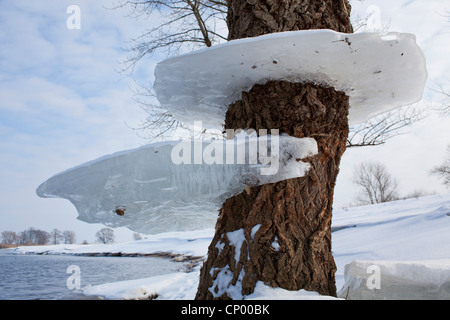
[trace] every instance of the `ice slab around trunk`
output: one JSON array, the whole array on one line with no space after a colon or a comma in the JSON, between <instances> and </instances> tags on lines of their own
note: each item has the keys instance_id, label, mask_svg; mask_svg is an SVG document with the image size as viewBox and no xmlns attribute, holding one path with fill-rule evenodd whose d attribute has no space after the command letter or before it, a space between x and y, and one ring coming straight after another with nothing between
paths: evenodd
<instances>
[{"instance_id":1,"label":"ice slab around trunk","mask_svg":"<svg viewBox=\"0 0 450 320\"><path fill-rule=\"evenodd\" d=\"M349 119L351 124L361 123L376 115L399 107L417 102L421 99L427 75L425 57L416 43L414 35L405 33L393 33L383 36L376 33L366 33L346 34L328 30L305 30L270 34L252 38L240 39L164 60L156 66L154 88L161 106L173 114L176 119L182 122L192 122L201 119L206 127L218 128L222 124L228 105L241 98L242 91L248 91L255 84L262 84L271 80L284 80L292 82L311 82L333 87L337 90L345 92L350 98L350 110Z\"/></svg>"},{"instance_id":2,"label":"ice slab around trunk","mask_svg":"<svg viewBox=\"0 0 450 320\"><path fill-rule=\"evenodd\" d=\"M299 160L317 153L317 142L311 138L299 139L284 135L269 135L262 137L240 135L231 140L186 140L157 143L103 157L57 174L40 185L36 191L39 196L45 198L54 197L68 199L78 210L78 219L91 223L101 223L111 227L127 227L134 231L151 234L161 232L194 230L214 227L218 210L225 199L244 190L247 185L260 185L303 176L307 171L310 165Z\"/></svg>"}]
</instances>

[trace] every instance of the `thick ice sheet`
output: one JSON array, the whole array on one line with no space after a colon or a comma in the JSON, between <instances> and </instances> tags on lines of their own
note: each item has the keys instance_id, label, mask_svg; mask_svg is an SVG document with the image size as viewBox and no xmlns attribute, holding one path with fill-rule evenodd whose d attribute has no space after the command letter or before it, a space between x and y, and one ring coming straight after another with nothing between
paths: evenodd
<instances>
[{"instance_id":1,"label":"thick ice sheet","mask_svg":"<svg viewBox=\"0 0 450 320\"><path fill-rule=\"evenodd\" d=\"M377 299L381 300L386 299L390 300L397 299L437 299L446 300L450 299L450 259L443 259L440 260L398 261L362 261L356 260L345 266L345 284L341 291L341 297L347 297L347 299Z\"/></svg>"},{"instance_id":2,"label":"thick ice sheet","mask_svg":"<svg viewBox=\"0 0 450 320\"><path fill-rule=\"evenodd\" d=\"M255 291L251 294L244 297L245 300L337 300L338 298L322 295L318 293L313 291L309 291L301 289L296 291L270 287L270 286L265 284L261 281L258 281L255 286Z\"/></svg>"},{"instance_id":3,"label":"thick ice sheet","mask_svg":"<svg viewBox=\"0 0 450 320\"><path fill-rule=\"evenodd\" d=\"M124 151L95 160L53 176L38 187L37 194L41 197L55 197L67 199L73 203L79 214L78 219L91 223L101 223L111 227L127 227L134 231L151 234L160 232L194 230L214 227L217 217L217 211L225 199L244 190L247 185L259 185L302 176L308 171L308 164L298 160L317 153L317 145L314 139L310 138L299 139L287 136L250 137L241 135L233 140L187 140L152 144L136 149Z\"/></svg>"},{"instance_id":4,"label":"thick ice sheet","mask_svg":"<svg viewBox=\"0 0 450 320\"><path fill-rule=\"evenodd\" d=\"M219 127L224 121L224 116L229 104L239 99L242 91L247 91L256 83L262 84L269 80L285 80L293 82L313 82L331 86L346 93L350 98L350 112L349 119L352 124L363 122L371 117L398 107L416 102L421 98L427 76L425 59L412 34L394 33L384 36L374 33L343 34L329 30L306 30L271 34L258 37L236 40L162 61L156 67L154 88L161 105L168 110L181 122L190 122L202 120L205 127Z\"/></svg>"}]
</instances>

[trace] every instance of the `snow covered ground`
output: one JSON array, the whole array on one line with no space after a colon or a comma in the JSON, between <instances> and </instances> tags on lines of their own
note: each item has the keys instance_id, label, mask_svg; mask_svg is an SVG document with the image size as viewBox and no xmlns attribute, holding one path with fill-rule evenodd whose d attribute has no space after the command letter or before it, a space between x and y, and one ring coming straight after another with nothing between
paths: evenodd
<instances>
[{"instance_id":1,"label":"snow covered ground","mask_svg":"<svg viewBox=\"0 0 450 320\"><path fill-rule=\"evenodd\" d=\"M337 266L336 278L338 293L341 298L356 299L400 299L404 298L421 299L450 299L450 194L446 194L374 205L335 210L333 218L333 252ZM174 256L178 255L205 258L214 230L210 229L201 231L175 232L152 235L143 240L109 245L63 245L32 247L18 247L16 253L75 254L140 254L169 253ZM105 284L84 288L83 294L101 296L107 299L142 299L157 294L159 299L193 299L197 288L200 266L199 264L190 272L180 272L143 279ZM267 287L262 283L258 283L254 294L244 298L249 299L322 299L331 298L302 290L295 292Z\"/></svg>"},{"instance_id":2,"label":"snow covered ground","mask_svg":"<svg viewBox=\"0 0 450 320\"><path fill-rule=\"evenodd\" d=\"M333 233L333 248L335 260L338 267L336 275L339 294L344 297L349 293L349 298L358 298L350 295L353 290L362 286L361 297L382 299L419 298L417 291L423 291L422 298L441 298L450 299L450 195L440 195L414 199L410 199L376 205L352 208L336 211L334 215L333 227L340 230ZM368 290L367 283L371 275L375 275L376 271L380 271L381 289ZM346 273L346 265L356 260L361 272L354 273L350 267ZM394 286L387 292L383 289ZM435 277L443 279L436 282ZM376 267L367 269L370 265ZM365 272L361 274L363 267ZM359 285L353 284L359 281Z\"/></svg>"}]
</instances>

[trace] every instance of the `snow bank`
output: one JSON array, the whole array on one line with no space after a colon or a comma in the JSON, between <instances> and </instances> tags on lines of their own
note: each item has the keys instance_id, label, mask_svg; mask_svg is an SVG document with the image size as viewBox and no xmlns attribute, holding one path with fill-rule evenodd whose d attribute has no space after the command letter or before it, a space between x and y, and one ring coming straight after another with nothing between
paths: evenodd
<instances>
[{"instance_id":1,"label":"snow bank","mask_svg":"<svg viewBox=\"0 0 450 320\"><path fill-rule=\"evenodd\" d=\"M334 297L321 295L316 292L304 290L292 291L280 288L274 288L267 285L260 281L258 281L255 286L255 291L251 295L245 296L244 300L334 300L339 299Z\"/></svg>"},{"instance_id":2,"label":"snow bank","mask_svg":"<svg viewBox=\"0 0 450 320\"><path fill-rule=\"evenodd\" d=\"M341 291L340 296L349 299L439 299L447 300L450 299L450 259L445 259L441 260L409 261L354 261L345 266L345 284Z\"/></svg>"},{"instance_id":3,"label":"snow bank","mask_svg":"<svg viewBox=\"0 0 450 320\"><path fill-rule=\"evenodd\" d=\"M192 122L201 119L207 127L220 128L229 104L240 99L242 91L247 91L256 83L262 84L270 80L286 80L292 82L313 82L334 87L349 94L351 107L349 118L352 124L360 123L380 113L405 105L411 104L421 99L427 75L424 55L416 43L414 34L393 33L383 36L373 33L344 34L329 30L304 30L290 32L276 33L253 38L239 39L162 61L156 66L154 88L161 105L172 113L181 122Z\"/></svg>"},{"instance_id":4,"label":"snow bank","mask_svg":"<svg viewBox=\"0 0 450 320\"><path fill-rule=\"evenodd\" d=\"M161 232L205 229L214 226L217 218L217 212L225 199L244 190L246 185L258 185L303 176L309 168L308 164L298 160L317 153L317 145L314 139L310 138L299 139L287 136L270 135L263 137L249 136L245 134L236 136L234 140L191 140L157 143L107 156L81 165L53 176L38 187L36 192L41 198L56 197L68 199L77 209L80 220L91 223L100 223L112 227L126 227L134 231L150 234Z\"/></svg>"},{"instance_id":5,"label":"snow bank","mask_svg":"<svg viewBox=\"0 0 450 320\"><path fill-rule=\"evenodd\" d=\"M450 195L439 195L415 199L411 199L334 211L332 226L335 230L332 234L332 248L337 267L336 282L339 297L355 298L359 291L367 299L385 299L393 297L395 291L398 298L409 297L417 299L437 298L448 297L449 288L448 284L450 265ZM295 291L267 287L262 283L258 283L255 292L244 299L316 299L328 298L305 290ZM381 270L381 289L366 290L365 284L376 269L367 269L372 265L378 265ZM204 248L205 255L213 233L211 229L210 239L205 239L209 235L204 233L198 234L205 237ZM345 265L355 265L354 260L363 261L356 263L358 272L352 273L354 269ZM195 232L190 232L184 239L195 239ZM239 244L239 232L236 232L235 244ZM177 235L169 234L172 238L181 237L182 233ZM189 299L195 298L195 291L190 294ZM363 275L362 280L357 280L357 275ZM109 294L115 290L111 285ZM346 291L350 284L353 289ZM197 278L198 284L198 273L192 276ZM235 289L222 287L225 290ZM179 285L184 286L182 280ZM155 240L160 235L155 235ZM135 288L139 287L136 282Z\"/></svg>"},{"instance_id":6,"label":"snow bank","mask_svg":"<svg viewBox=\"0 0 450 320\"><path fill-rule=\"evenodd\" d=\"M83 294L90 296L99 296L106 299L117 300L143 300L147 299L172 300L190 300L194 299L198 286L199 270L188 273L181 272L147 278L105 284L88 287L82 289Z\"/></svg>"},{"instance_id":7,"label":"snow bank","mask_svg":"<svg viewBox=\"0 0 450 320\"><path fill-rule=\"evenodd\" d=\"M418 260L438 260L450 258L450 195L446 194L415 199L410 199L374 205L355 207L344 210L337 210L333 211L332 229L337 230L332 233L333 256L338 267L336 274L337 289L342 288L345 282L345 265L350 263L354 260L390 260L394 261L405 260L411 261Z\"/></svg>"},{"instance_id":8,"label":"snow bank","mask_svg":"<svg viewBox=\"0 0 450 320\"><path fill-rule=\"evenodd\" d=\"M174 256L204 257L207 253L207 249L214 234L214 229L201 230L181 232L169 232L146 236L146 239L121 243L107 244L90 244L86 245L74 244L66 244L35 246L24 246L13 249L15 254L49 254L96 255L118 255L125 256L155 254L170 254Z\"/></svg>"},{"instance_id":9,"label":"snow bank","mask_svg":"<svg viewBox=\"0 0 450 320\"><path fill-rule=\"evenodd\" d=\"M194 272L186 273L181 272L141 279L104 284L82 288L83 295L92 296L98 296L105 299L118 300L143 300L147 299L168 300L193 300L196 295L200 270L197 267ZM238 300L335 300L340 298L321 295L315 292L303 290L291 291L280 288L273 288L264 284L261 282L257 282L254 293L247 296L238 295Z\"/></svg>"}]
</instances>

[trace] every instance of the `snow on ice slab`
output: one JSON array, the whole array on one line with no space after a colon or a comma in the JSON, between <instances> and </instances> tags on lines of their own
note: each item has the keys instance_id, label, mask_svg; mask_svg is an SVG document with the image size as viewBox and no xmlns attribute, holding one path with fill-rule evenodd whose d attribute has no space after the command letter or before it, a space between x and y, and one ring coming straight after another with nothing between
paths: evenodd
<instances>
[{"instance_id":1,"label":"snow on ice slab","mask_svg":"<svg viewBox=\"0 0 450 320\"><path fill-rule=\"evenodd\" d=\"M67 199L73 203L79 214L78 219L91 223L102 223L111 227L127 227L134 231L145 233L194 230L213 227L216 221L219 207L225 199L244 190L246 184L255 185L275 182L304 175L308 169L308 164L298 160L317 153L317 145L314 139L310 138L299 139L287 136L250 137L246 135L237 135L234 140L194 140L176 141L152 144L136 149L124 151L95 160L53 176L38 187L37 194L41 197L55 197Z\"/></svg>"},{"instance_id":2,"label":"snow on ice slab","mask_svg":"<svg viewBox=\"0 0 450 320\"><path fill-rule=\"evenodd\" d=\"M191 300L195 298L198 284L199 271L186 273L182 272L172 273L165 275L161 275L148 278L109 283L82 288L83 294L87 296L98 296L112 300L143 300L156 298L160 300Z\"/></svg>"},{"instance_id":3,"label":"snow on ice slab","mask_svg":"<svg viewBox=\"0 0 450 320\"><path fill-rule=\"evenodd\" d=\"M334 87L340 91L344 91L350 98L350 113L349 118L352 125L362 122L376 115L404 105L411 104L421 99L427 75L425 59L421 49L417 46L414 35L402 33L391 33L385 36L374 33L345 34L329 30L307 30L271 34L253 38L240 39L162 61L156 67L154 88L161 105L168 110L181 122L192 122L200 119L207 127L217 127L224 122L224 118L228 105L241 98L241 92L249 90L255 84L262 84L270 80L284 80L292 82L312 82Z\"/></svg>"},{"instance_id":4,"label":"snow on ice slab","mask_svg":"<svg viewBox=\"0 0 450 320\"><path fill-rule=\"evenodd\" d=\"M450 259L444 259L440 260L408 261L361 261L355 260L345 266L345 284L340 292L340 296L349 299L432 299L441 299L448 300L450 297Z\"/></svg>"}]
</instances>

